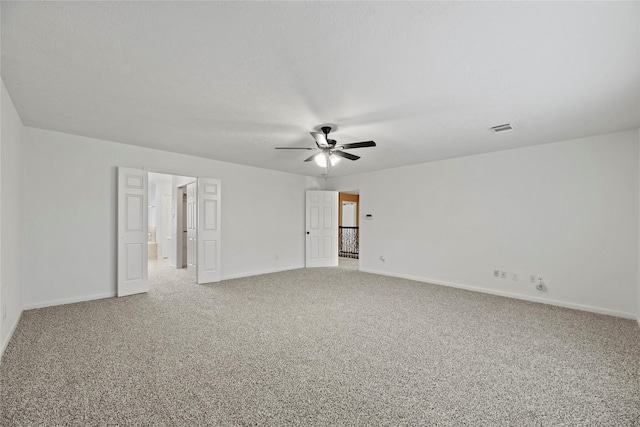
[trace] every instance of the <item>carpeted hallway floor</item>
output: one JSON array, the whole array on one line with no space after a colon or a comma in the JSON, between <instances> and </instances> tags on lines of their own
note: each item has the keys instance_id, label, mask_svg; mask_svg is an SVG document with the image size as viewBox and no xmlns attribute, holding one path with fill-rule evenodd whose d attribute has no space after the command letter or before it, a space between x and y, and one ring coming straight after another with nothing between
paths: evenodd
<instances>
[{"instance_id":1,"label":"carpeted hallway floor","mask_svg":"<svg viewBox=\"0 0 640 427\"><path fill-rule=\"evenodd\" d=\"M359 272L357 268L301 269L198 286L181 272L156 264L150 293L26 311L0 365L0 425L51 425L246 426L250 425L359 426L473 425L538 426L580 425L625 426L640 425L640 328L633 321Z\"/></svg>"}]
</instances>

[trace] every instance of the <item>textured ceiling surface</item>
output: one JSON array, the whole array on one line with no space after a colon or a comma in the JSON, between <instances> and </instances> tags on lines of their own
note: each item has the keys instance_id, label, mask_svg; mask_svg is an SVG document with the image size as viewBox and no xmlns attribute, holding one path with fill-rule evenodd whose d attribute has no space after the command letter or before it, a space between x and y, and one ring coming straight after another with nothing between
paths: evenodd
<instances>
[{"instance_id":1,"label":"textured ceiling surface","mask_svg":"<svg viewBox=\"0 0 640 427\"><path fill-rule=\"evenodd\" d=\"M312 163L302 163L311 152L302 150L273 150L277 146L315 146L309 132L324 124L332 124L338 144L374 139L379 146L349 151L363 157L355 162L344 160L330 171L332 176L342 175L532 145L640 127L640 3L634 2L32 2L1 2L2 77L25 125L317 177L324 171ZM509 122L516 130L495 135L487 128Z\"/></svg>"}]
</instances>

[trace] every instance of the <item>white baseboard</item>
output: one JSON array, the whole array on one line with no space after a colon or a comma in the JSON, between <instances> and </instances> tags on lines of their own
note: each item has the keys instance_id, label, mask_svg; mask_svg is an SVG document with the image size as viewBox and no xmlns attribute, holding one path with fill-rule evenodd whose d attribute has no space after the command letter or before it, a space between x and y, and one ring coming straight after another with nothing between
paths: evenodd
<instances>
[{"instance_id":1,"label":"white baseboard","mask_svg":"<svg viewBox=\"0 0 640 427\"><path fill-rule=\"evenodd\" d=\"M2 343L0 349L0 364L2 359L2 358L7 347L15 331L20 320L22 315L22 311L21 310L19 314L16 318L10 329L9 333L5 339Z\"/></svg>"},{"instance_id":2,"label":"white baseboard","mask_svg":"<svg viewBox=\"0 0 640 427\"><path fill-rule=\"evenodd\" d=\"M114 293L103 293L99 294L87 295L83 296L61 299L24 304L23 310L29 310L33 309L49 307L54 306L74 303L87 301L106 298L114 297L117 295Z\"/></svg>"},{"instance_id":3,"label":"white baseboard","mask_svg":"<svg viewBox=\"0 0 640 427\"><path fill-rule=\"evenodd\" d=\"M245 273L245 272L241 273L228 275L224 275L220 280L227 280L255 276L259 275L275 273L285 271L300 269L305 268L304 264L297 266L293 266L280 268L263 270L259 271Z\"/></svg>"},{"instance_id":4,"label":"white baseboard","mask_svg":"<svg viewBox=\"0 0 640 427\"><path fill-rule=\"evenodd\" d=\"M528 296L519 294L488 289L475 286L430 279L408 275L391 273L368 269L361 269L360 271L384 276L395 277L426 283L478 292L511 298L563 307L602 314L618 317L631 319L635 319L640 327L640 317L635 314L585 305ZM106 298L115 297L116 293L104 293L84 296L25 304L23 309L28 310ZM228 280L233 279L273 273L304 268L304 265L273 269L222 276L222 280ZM11 329L10 333L0 348L0 357L1 357L18 323L22 313L21 312Z\"/></svg>"},{"instance_id":5,"label":"white baseboard","mask_svg":"<svg viewBox=\"0 0 640 427\"><path fill-rule=\"evenodd\" d=\"M476 286L425 278L407 275L391 273L367 269L361 269L360 271L379 275L402 278L415 281L467 290L477 292L499 296L534 302L558 306L573 309L601 314L630 319L637 319L640 326L640 319L635 314L586 305L544 298L538 298L526 295L489 289Z\"/></svg>"}]
</instances>

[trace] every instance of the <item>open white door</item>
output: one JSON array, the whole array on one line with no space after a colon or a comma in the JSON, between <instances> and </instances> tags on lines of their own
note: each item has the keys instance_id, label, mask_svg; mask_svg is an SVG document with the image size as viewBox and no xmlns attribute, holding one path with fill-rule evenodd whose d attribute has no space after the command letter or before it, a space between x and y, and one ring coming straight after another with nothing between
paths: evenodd
<instances>
[{"instance_id":1,"label":"open white door","mask_svg":"<svg viewBox=\"0 0 640 427\"><path fill-rule=\"evenodd\" d=\"M118 167L118 211L117 296L125 296L148 291L148 273L147 268L148 246L148 220L147 201L148 175L146 171L130 168Z\"/></svg>"},{"instance_id":2,"label":"open white door","mask_svg":"<svg viewBox=\"0 0 640 427\"><path fill-rule=\"evenodd\" d=\"M198 178L197 193L197 203L198 207L197 224L197 260L196 267L198 284L217 282L221 280L220 263L221 254L220 249L220 236L221 184L220 180L208 178Z\"/></svg>"},{"instance_id":3,"label":"open white door","mask_svg":"<svg viewBox=\"0 0 640 427\"><path fill-rule=\"evenodd\" d=\"M197 197L196 181L186 186L187 196L187 273L191 276L196 276L197 274L196 270L197 258L196 256L197 252Z\"/></svg>"},{"instance_id":4,"label":"open white door","mask_svg":"<svg viewBox=\"0 0 640 427\"><path fill-rule=\"evenodd\" d=\"M306 195L306 267L333 267L338 266L338 192L330 191L315 191L307 190Z\"/></svg>"}]
</instances>

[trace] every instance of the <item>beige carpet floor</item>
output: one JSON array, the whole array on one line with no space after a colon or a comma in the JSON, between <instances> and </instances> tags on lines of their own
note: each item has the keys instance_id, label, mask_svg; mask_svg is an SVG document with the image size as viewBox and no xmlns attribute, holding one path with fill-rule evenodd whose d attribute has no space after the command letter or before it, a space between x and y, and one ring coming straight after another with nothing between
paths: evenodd
<instances>
[{"instance_id":1,"label":"beige carpet floor","mask_svg":"<svg viewBox=\"0 0 640 427\"><path fill-rule=\"evenodd\" d=\"M0 365L0 426L44 425L209 426L424 426L627 426L640 425L640 330L634 321L359 272L356 265L324 269L301 269L198 286L183 273L158 264L154 266L150 293L25 311Z\"/></svg>"}]
</instances>

